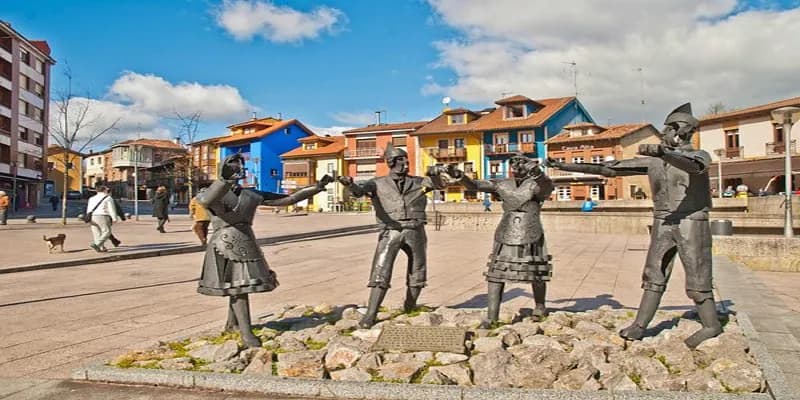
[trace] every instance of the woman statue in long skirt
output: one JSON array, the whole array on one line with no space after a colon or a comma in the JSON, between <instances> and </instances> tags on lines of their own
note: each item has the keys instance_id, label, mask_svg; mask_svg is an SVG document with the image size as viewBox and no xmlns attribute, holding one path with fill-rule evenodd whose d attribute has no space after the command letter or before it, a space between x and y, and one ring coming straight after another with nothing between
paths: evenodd
<instances>
[{"instance_id":1,"label":"woman statue in long skirt","mask_svg":"<svg viewBox=\"0 0 800 400\"><path fill-rule=\"evenodd\" d=\"M554 189L551 179L543 173L536 161L518 153L509 160L513 178L490 180L474 180L457 170L452 170L450 174L469 190L493 193L502 199L503 216L495 231L494 246L487 265L488 269L484 274L488 283L488 304L487 317L481 327L489 327L498 320L505 282L520 282L531 283L535 305L533 312L533 319L541 319L545 314L546 282L550 280L552 273L551 258L547 251L540 216L541 206Z\"/></svg>"},{"instance_id":2,"label":"woman statue in long skirt","mask_svg":"<svg viewBox=\"0 0 800 400\"><path fill-rule=\"evenodd\" d=\"M278 286L276 275L270 268L256 240L252 227L253 219L259 205L278 206L287 206L308 198L324 190L326 185L334 180L331 176L326 175L314 185L300 189L290 195L285 195L242 188L237 182L245 176L244 159L239 153L226 157L220 168L220 179L216 181L204 192L199 193L197 197L199 203L206 207L212 215L211 219L214 230L207 247L198 292L207 295L229 297L229 312L225 330L239 330L243 341L247 347L261 347L261 341L252 333L248 294L272 291Z\"/></svg>"}]
</instances>

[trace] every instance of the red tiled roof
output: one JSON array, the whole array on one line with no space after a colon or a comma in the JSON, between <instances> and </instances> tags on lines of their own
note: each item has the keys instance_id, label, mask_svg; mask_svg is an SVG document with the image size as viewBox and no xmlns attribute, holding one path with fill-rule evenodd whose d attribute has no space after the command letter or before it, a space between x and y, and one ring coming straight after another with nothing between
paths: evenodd
<instances>
[{"instance_id":1,"label":"red tiled roof","mask_svg":"<svg viewBox=\"0 0 800 400\"><path fill-rule=\"evenodd\" d=\"M704 116L700 118L700 124L705 125L731 119L743 119L741 118L763 115L769 115L770 112L775 109L787 106L800 106L800 97L796 97L787 99L761 105L748 108Z\"/></svg>"},{"instance_id":2,"label":"red tiled roof","mask_svg":"<svg viewBox=\"0 0 800 400\"><path fill-rule=\"evenodd\" d=\"M31 40L31 44L45 54L49 56L51 53L51 49L47 41L41 40Z\"/></svg>"},{"instance_id":3,"label":"red tiled roof","mask_svg":"<svg viewBox=\"0 0 800 400\"><path fill-rule=\"evenodd\" d=\"M260 138L270 134L294 124L296 124L301 127L304 131L310 135L314 135L314 133L304 125L295 119L284 121L282 121L276 124L249 134L235 135L230 136L220 139L218 143L222 144L243 141L247 141Z\"/></svg>"},{"instance_id":4,"label":"red tiled roof","mask_svg":"<svg viewBox=\"0 0 800 400\"><path fill-rule=\"evenodd\" d=\"M271 117L266 117L258 119L252 119L242 122L227 126L228 129L232 129L245 126L254 125L270 126L282 122L279 119Z\"/></svg>"},{"instance_id":5,"label":"red tiled roof","mask_svg":"<svg viewBox=\"0 0 800 400\"><path fill-rule=\"evenodd\" d=\"M479 118L466 124L447 125L447 119L443 114L411 134L417 135L441 133L470 132L481 132L485 131L518 128L528 128L540 126L556 113L572 101L576 99L575 97L563 97L531 101L542 106L537 111L531 114L526 118L511 119L505 120L503 117L504 107L499 107L484 115L479 115ZM523 96L514 96L498 101L499 102L511 99L529 99Z\"/></svg>"},{"instance_id":6,"label":"red tiled roof","mask_svg":"<svg viewBox=\"0 0 800 400\"><path fill-rule=\"evenodd\" d=\"M369 125L365 127L353 129L342 132L345 135L359 133L376 133L390 131L394 131L407 130L412 131L418 129L429 122L427 121L416 121L414 122L407 122L376 125Z\"/></svg>"},{"instance_id":7,"label":"red tiled roof","mask_svg":"<svg viewBox=\"0 0 800 400\"><path fill-rule=\"evenodd\" d=\"M112 146L113 147L120 145L138 144L143 146L152 147L162 148L181 149L185 149L182 145L174 142L170 140L154 139L148 139L144 138L142 139L136 139L128 140L121 142L116 145Z\"/></svg>"},{"instance_id":8,"label":"red tiled roof","mask_svg":"<svg viewBox=\"0 0 800 400\"><path fill-rule=\"evenodd\" d=\"M563 127L563 129L579 128L588 127L596 127L602 129L606 129L606 128L591 122L580 122L578 123L570 124Z\"/></svg>"},{"instance_id":9,"label":"red tiled roof","mask_svg":"<svg viewBox=\"0 0 800 400\"><path fill-rule=\"evenodd\" d=\"M463 108L455 108L457 109L452 109L444 111L443 114L448 115L467 114L471 114L476 116L479 115L477 112L467 109Z\"/></svg>"},{"instance_id":10,"label":"red tiled roof","mask_svg":"<svg viewBox=\"0 0 800 400\"><path fill-rule=\"evenodd\" d=\"M538 102L525 96L519 95L514 95L516 96L507 97L496 101L495 104L502 105L518 103L536 103Z\"/></svg>"},{"instance_id":11,"label":"red tiled roof","mask_svg":"<svg viewBox=\"0 0 800 400\"><path fill-rule=\"evenodd\" d=\"M343 136L329 137L322 137L316 136L301 139L301 141L309 141L306 139L323 139L323 141L332 140L331 144L323 146L310 150L305 150L302 145L288 152L281 154L281 158L288 158L305 157L327 155L335 155L343 151L345 147L345 139Z\"/></svg>"},{"instance_id":12,"label":"red tiled roof","mask_svg":"<svg viewBox=\"0 0 800 400\"><path fill-rule=\"evenodd\" d=\"M570 131L564 131L546 141L549 144L582 142L609 139L620 139L636 132L642 129L649 127L655 132L655 128L648 124L638 124L629 124L615 125L604 128L594 124L589 124L606 130L590 135L570 137ZM573 127L578 126L584 126L584 124L574 124Z\"/></svg>"}]
</instances>

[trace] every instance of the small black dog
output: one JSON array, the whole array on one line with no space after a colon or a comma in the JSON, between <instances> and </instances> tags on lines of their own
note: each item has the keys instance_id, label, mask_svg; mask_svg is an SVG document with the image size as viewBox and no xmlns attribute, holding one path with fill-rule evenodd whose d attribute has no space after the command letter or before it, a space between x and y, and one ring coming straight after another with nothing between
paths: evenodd
<instances>
[{"instance_id":1,"label":"small black dog","mask_svg":"<svg viewBox=\"0 0 800 400\"><path fill-rule=\"evenodd\" d=\"M61 233L56 236L48 238L47 236L43 236L44 241L46 241L48 245L49 249L48 249L51 254L56 247L60 247L60 250L63 254L64 250L64 243L66 238L65 234Z\"/></svg>"}]
</instances>

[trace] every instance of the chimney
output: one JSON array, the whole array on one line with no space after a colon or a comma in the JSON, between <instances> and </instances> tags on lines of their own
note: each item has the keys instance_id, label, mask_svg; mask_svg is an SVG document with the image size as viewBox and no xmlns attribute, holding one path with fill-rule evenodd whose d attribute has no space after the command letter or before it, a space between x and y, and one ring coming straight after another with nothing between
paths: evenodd
<instances>
[{"instance_id":1,"label":"chimney","mask_svg":"<svg viewBox=\"0 0 800 400\"><path fill-rule=\"evenodd\" d=\"M181 144L181 138L179 137L175 137L174 139L174 143L177 144Z\"/></svg>"},{"instance_id":2,"label":"chimney","mask_svg":"<svg viewBox=\"0 0 800 400\"><path fill-rule=\"evenodd\" d=\"M375 111L376 121L376 126L382 125L381 124L381 111Z\"/></svg>"},{"instance_id":3,"label":"chimney","mask_svg":"<svg viewBox=\"0 0 800 400\"><path fill-rule=\"evenodd\" d=\"M254 112L256 111L252 112L252 118L250 119L255 120L257 119L256 116L256 112Z\"/></svg>"},{"instance_id":4,"label":"chimney","mask_svg":"<svg viewBox=\"0 0 800 400\"><path fill-rule=\"evenodd\" d=\"M277 118L278 120L282 120L282 113L280 112L277 113Z\"/></svg>"}]
</instances>

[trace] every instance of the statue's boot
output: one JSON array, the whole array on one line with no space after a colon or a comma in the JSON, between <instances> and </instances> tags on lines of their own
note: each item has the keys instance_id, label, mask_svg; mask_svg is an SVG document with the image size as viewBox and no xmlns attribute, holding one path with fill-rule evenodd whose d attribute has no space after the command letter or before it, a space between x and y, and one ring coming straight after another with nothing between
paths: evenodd
<instances>
[{"instance_id":1,"label":"statue's boot","mask_svg":"<svg viewBox=\"0 0 800 400\"><path fill-rule=\"evenodd\" d=\"M420 295L422 288L420 287L407 287L406 293L406 297L404 303L404 312L408 313L416 309L417 305L417 301Z\"/></svg>"},{"instance_id":2,"label":"statue's boot","mask_svg":"<svg viewBox=\"0 0 800 400\"><path fill-rule=\"evenodd\" d=\"M714 337L722 333L722 328L718 317L715 303L712 297L701 302L696 303L698 314L703 327L685 340L685 344L690 348L693 349L706 340Z\"/></svg>"},{"instance_id":3,"label":"statue's boot","mask_svg":"<svg viewBox=\"0 0 800 400\"><path fill-rule=\"evenodd\" d=\"M500 282L488 282L488 286L487 297L488 301L487 310L487 315L478 328L485 329L491 329L492 325L499 320L500 305L501 305L504 287L504 283Z\"/></svg>"},{"instance_id":4,"label":"statue's boot","mask_svg":"<svg viewBox=\"0 0 800 400\"><path fill-rule=\"evenodd\" d=\"M376 322L378 310L383 301L387 291L387 289L377 287L373 287L371 290L369 299L368 308L366 314L359 323L359 327L366 329L371 328Z\"/></svg>"},{"instance_id":5,"label":"statue's boot","mask_svg":"<svg viewBox=\"0 0 800 400\"><path fill-rule=\"evenodd\" d=\"M234 331L238 330L238 325L236 317L233 306L235 296L230 296L229 299L228 315L224 330L227 332Z\"/></svg>"},{"instance_id":6,"label":"statue's boot","mask_svg":"<svg viewBox=\"0 0 800 400\"><path fill-rule=\"evenodd\" d=\"M231 297L235 299L234 300L232 305L239 327L240 334L245 346L251 348L257 348L262 346L261 340L253 334L252 330L249 303L249 299L247 294L243 294Z\"/></svg>"},{"instance_id":7,"label":"statue's boot","mask_svg":"<svg viewBox=\"0 0 800 400\"><path fill-rule=\"evenodd\" d=\"M630 340L641 340L644 336L646 328L654 316L658 308L663 293L650 290L644 290L636 317L633 323L619 332L619 335L624 338Z\"/></svg>"},{"instance_id":8,"label":"statue's boot","mask_svg":"<svg viewBox=\"0 0 800 400\"><path fill-rule=\"evenodd\" d=\"M546 282L542 281L533 281L532 286L533 294L535 306L533 311L532 316L533 321L540 321L547 315L545 303L546 293Z\"/></svg>"}]
</instances>

